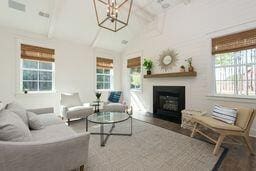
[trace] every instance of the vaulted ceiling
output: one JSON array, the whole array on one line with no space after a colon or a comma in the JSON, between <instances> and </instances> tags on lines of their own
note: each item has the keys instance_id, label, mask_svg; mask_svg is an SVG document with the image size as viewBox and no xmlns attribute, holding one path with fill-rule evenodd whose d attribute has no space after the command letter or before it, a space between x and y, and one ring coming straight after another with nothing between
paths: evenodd
<instances>
[{"instance_id":1,"label":"vaulted ceiling","mask_svg":"<svg viewBox=\"0 0 256 171\"><path fill-rule=\"evenodd\" d=\"M147 25L151 23L156 19L158 15L182 3L187 3L191 0L133 0L133 5L129 25L125 28L115 33L101 28L97 25L95 13L93 5L93 0L0 0L0 26L13 28L44 35L50 38L55 38L85 44L95 47L97 47L121 52L127 45L120 43L124 40L128 41L128 42L141 33ZM39 11L49 15L49 17L43 17L39 15ZM11 5L19 9L19 10L8 7Z\"/></svg>"}]
</instances>

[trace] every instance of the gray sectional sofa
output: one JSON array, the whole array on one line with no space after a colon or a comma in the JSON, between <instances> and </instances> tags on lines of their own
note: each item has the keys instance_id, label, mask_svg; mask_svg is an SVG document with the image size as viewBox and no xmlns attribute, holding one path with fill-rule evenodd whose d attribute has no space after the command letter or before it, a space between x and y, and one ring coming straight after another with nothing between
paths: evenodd
<instances>
[{"instance_id":1,"label":"gray sectional sofa","mask_svg":"<svg viewBox=\"0 0 256 171\"><path fill-rule=\"evenodd\" d=\"M46 110L35 110L31 111L38 114L37 120L39 118L40 123L44 125L42 129L34 130L29 130L31 134L31 139L28 141L6 141L0 140L0 170L3 171L66 171L76 169L80 167L80 170L83 170L85 164L86 164L88 156L88 150L90 135L89 133L85 132L81 134L76 133L69 127L56 115L50 112L53 111L48 109ZM0 118L3 114L4 112L0 111ZM2 131L4 128L3 123L2 125Z\"/></svg>"}]
</instances>

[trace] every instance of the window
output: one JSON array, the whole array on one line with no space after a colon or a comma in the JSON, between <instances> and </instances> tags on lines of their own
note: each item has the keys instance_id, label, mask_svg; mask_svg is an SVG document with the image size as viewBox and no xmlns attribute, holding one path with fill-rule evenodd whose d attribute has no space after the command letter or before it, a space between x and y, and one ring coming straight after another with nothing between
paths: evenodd
<instances>
[{"instance_id":1,"label":"window","mask_svg":"<svg viewBox=\"0 0 256 171\"><path fill-rule=\"evenodd\" d=\"M113 59L98 57L97 56L96 63L96 86L97 90L112 90L113 88Z\"/></svg>"},{"instance_id":2,"label":"window","mask_svg":"<svg viewBox=\"0 0 256 171\"><path fill-rule=\"evenodd\" d=\"M137 89L141 89L141 68L140 66L138 67L130 68L130 89L135 89L133 90Z\"/></svg>"},{"instance_id":3,"label":"window","mask_svg":"<svg viewBox=\"0 0 256 171\"><path fill-rule=\"evenodd\" d=\"M96 74L97 76L97 90L108 90L113 89L112 85L113 69L105 68L97 68Z\"/></svg>"},{"instance_id":4,"label":"window","mask_svg":"<svg viewBox=\"0 0 256 171\"><path fill-rule=\"evenodd\" d=\"M212 40L212 53L215 57L214 61L215 61L214 67L215 75L215 90L216 94L221 95L249 96L256 96L256 29L251 30L222 37L216 38Z\"/></svg>"},{"instance_id":5,"label":"window","mask_svg":"<svg viewBox=\"0 0 256 171\"><path fill-rule=\"evenodd\" d=\"M215 55L215 71L216 89L216 94L238 95L255 96L256 94L256 49L247 49L249 50L219 54Z\"/></svg>"},{"instance_id":6,"label":"window","mask_svg":"<svg viewBox=\"0 0 256 171\"><path fill-rule=\"evenodd\" d=\"M54 76L54 63L49 62L37 61L31 60L27 60L23 59L22 62L22 69L21 67L22 75L21 83L22 87L22 90L33 91L39 92L40 91L51 91L53 90L54 82L53 80Z\"/></svg>"},{"instance_id":7,"label":"window","mask_svg":"<svg viewBox=\"0 0 256 171\"><path fill-rule=\"evenodd\" d=\"M141 88L141 57L134 57L136 58L131 58L127 60L127 67L129 70L129 82L130 86L129 86L131 90L140 90Z\"/></svg>"},{"instance_id":8,"label":"window","mask_svg":"<svg viewBox=\"0 0 256 171\"><path fill-rule=\"evenodd\" d=\"M55 68L54 61L54 53L55 53L53 49L44 48L30 45L21 44L21 57L20 78L20 87L21 91L44 92L52 91L55 89L54 82L54 75Z\"/></svg>"}]
</instances>

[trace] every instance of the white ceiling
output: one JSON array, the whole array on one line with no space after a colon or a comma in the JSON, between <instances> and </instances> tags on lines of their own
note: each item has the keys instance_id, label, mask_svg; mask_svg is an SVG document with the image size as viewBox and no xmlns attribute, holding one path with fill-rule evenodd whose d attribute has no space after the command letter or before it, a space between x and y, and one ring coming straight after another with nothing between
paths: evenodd
<instances>
[{"instance_id":1,"label":"white ceiling","mask_svg":"<svg viewBox=\"0 0 256 171\"><path fill-rule=\"evenodd\" d=\"M93 0L12 0L26 5L26 11L24 12L13 9L8 7L8 0L0 0L0 25L3 26L27 31L47 36L50 38L56 38L64 40L86 44L95 47L103 48L120 52L127 46L120 43L123 39L129 41L141 32L145 26L152 22L156 16L165 11L158 2L160 0L133 0L134 2L128 27L125 28L115 33L104 29L100 29L97 24L93 4ZM168 10L175 6L190 0L165 0L161 3L169 3L170 7ZM45 18L38 15L39 11L45 12L50 14L50 18Z\"/></svg>"}]
</instances>

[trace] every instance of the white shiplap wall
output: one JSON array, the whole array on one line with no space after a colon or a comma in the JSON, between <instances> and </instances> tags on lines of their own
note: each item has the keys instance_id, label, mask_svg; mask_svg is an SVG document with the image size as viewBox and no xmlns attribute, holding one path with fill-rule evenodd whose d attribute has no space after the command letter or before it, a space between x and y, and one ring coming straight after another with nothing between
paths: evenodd
<instances>
[{"instance_id":1,"label":"white shiplap wall","mask_svg":"<svg viewBox=\"0 0 256 171\"><path fill-rule=\"evenodd\" d=\"M152 100L152 87L155 85L186 85L186 107L189 108L206 110L210 111L212 105L216 103L225 105L234 104L237 106L247 106L256 108L256 100L249 100L226 98L228 99L207 97L207 96L211 94L213 89L212 65L211 46L211 38L245 30L253 28L256 28L256 0L245 0L241 1L235 0L194 0L188 5L181 5L160 16L156 26L157 30L145 30L143 35L141 35L132 42L129 43L129 46L123 54L123 73L122 86L125 93L126 100L137 99L138 101L147 111L152 112L153 107ZM140 92L136 92L130 93L128 85L128 71L126 68L126 59L131 56L135 55L139 53L144 57L153 59L155 62L153 73L158 73L162 72L157 65L157 58L161 51L168 48L173 48L179 52L179 60L176 67L173 68L170 72L179 71L179 66L186 64L184 60L189 57L193 57L193 65L198 73L197 78L173 78L143 79L143 90ZM256 136L256 123L254 122L253 128L251 131L251 135Z\"/></svg>"}]
</instances>

